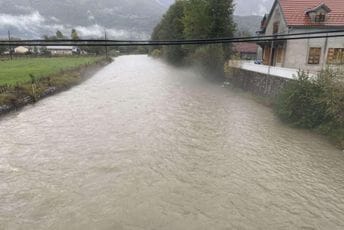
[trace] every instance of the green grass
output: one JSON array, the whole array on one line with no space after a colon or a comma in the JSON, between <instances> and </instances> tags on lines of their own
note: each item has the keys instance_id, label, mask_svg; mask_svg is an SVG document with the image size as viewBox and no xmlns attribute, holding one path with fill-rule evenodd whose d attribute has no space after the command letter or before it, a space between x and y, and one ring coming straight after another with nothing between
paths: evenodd
<instances>
[{"instance_id":1,"label":"green grass","mask_svg":"<svg viewBox=\"0 0 344 230\"><path fill-rule=\"evenodd\" d=\"M100 59L99 57L56 57L52 58L23 58L12 60L0 61L0 85L4 85L6 84L10 85L14 85L18 83L24 83L30 81L29 74L35 75L36 79L58 73L62 70L65 70L77 67L81 65L88 64L92 63Z\"/></svg>"}]
</instances>

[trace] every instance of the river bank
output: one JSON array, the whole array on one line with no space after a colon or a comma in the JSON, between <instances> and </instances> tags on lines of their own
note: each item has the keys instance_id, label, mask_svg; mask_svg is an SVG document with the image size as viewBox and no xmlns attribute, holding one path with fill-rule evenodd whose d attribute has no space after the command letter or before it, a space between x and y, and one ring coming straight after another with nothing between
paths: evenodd
<instances>
[{"instance_id":1,"label":"river bank","mask_svg":"<svg viewBox=\"0 0 344 230\"><path fill-rule=\"evenodd\" d=\"M79 66L59 71L53 74L37 78L35 75L30 74L31 82L27 81L22 83L18 83L14 85L4 85L0 86L0 116L19 109L25 106L36 102L44 98L66 90L85 81L103 67L111 62L111 59L103 58L99 58L90 63L80 64Z\"/></svg>"},{"instance_id":2,"label":"river bank","mask_svg":"<svg viewBox=\"0 0 344 230\"><path fill-rule=\"evenodd\" d=\"M228 68L226 72L226 79L229 81L233 88L237 88L250 93L254 99L272 108L278 118L288 125L295 128L307 129L326 137L335 145L340 149L344 150L344 132L343 101L344 97L343 90L342 73L340 72L328 69L321 72L315 78L309 76L306 72L301 72L293 79L288 79L279 77L236 68Z\"/></svg>"}]
</instances>

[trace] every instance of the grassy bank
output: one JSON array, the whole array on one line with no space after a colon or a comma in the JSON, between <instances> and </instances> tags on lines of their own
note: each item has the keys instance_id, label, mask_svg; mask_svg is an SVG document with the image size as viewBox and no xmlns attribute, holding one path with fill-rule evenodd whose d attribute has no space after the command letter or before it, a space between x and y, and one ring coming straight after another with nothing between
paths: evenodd
<instances>
[{"instance_id":1,"label":"grassy bank","mask_svg":"<svg viewBox=\"0 0 344 230\"><path fill-rule=\"evenodd\" d=\"M63 70L74 68L79 66L93 63L98 61L102 58L98 57L56 57L54 58L18 58L20 59L1 61L0 64L0 85L8 84L11 85L15 85L18 83L24 83L30 80L29 74L35 75L37 79L57 73Z\"/></svg>"},{"instance_id":2,"label":"grassy bank","mask_svg":"<svg viewBox=\"0 0 344 230\"><path fill-rule=\"evenodd\" d=\"M98 69L111 61L103 57L59 57L57 58L43 58L21 59L0 62L0 114L19 108L25 105L36 101L47 96L67 89L83 81L84 80Z\"/></svg>"},{"instance_id":3,"label":"grassy bank","mask_svg":"<svg viewBox=\"0 0 344 230\"><path fill-rule=\"evenodd\" d=\"M315 78L310 78L308 74L304 72L300 72L298 78L294 81L290 81L278 96L275 106L276 114L284 121L296 127L311 129L327 136L333 141L342 149L344 149L344 74L340 72L328 69L322 72Z\"/></svg>"}]
</instances>

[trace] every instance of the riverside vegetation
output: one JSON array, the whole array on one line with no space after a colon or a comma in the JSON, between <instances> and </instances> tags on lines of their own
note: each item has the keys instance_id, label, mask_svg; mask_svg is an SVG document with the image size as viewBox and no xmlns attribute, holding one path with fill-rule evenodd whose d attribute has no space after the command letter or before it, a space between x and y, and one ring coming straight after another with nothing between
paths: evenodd
<instances>
[{"instance_id":1,"label":"riverside vegetation","mask_svg":"<svg viewBox=\"0 0 344 230\"><path fill-rule=\"evenodd\" d=\"M174 3L163 17L160 23L156 26L152 35L152 40L170 40L193 39L203 39L225 37L233 37L235 30L235 24L233 21L233 0L181 0ZM176 65L194 64L216 73L223 74L223 68L225 61L231 54L231 50L229 45L181 45L177 46L157 46L151 49L151 56L160 56L164 58L169 62Z\"/></svg>"},{"instance_id":2,"label":"riverside vegetation","mask_svg":"<svg viewBox=\"0 0 344 230\"><path fill-rule=\"evenodd\" d=\"M343 74L328 69L320 73L316 79L311 79L308 74L304 72L300 72L298 78L294 81L290 81L284 89L280 93L277 100L271 103L275 106L276 113L282 120L295 126L303 128L314 129L328 136L338 144L341 148L344 148L344 97ZM171 40L194 39L203 39L225 37L232 37L236 29L233 20L233 1L229 0L181 0L174 3L163 17L160 23L156 26L152 35L152 40ZM157 46L151 49L150 56L157 57L162 57L170 63L177 65L197 65L205 70L209 70L214 73L223 73L225 60L235 58L232 53L230 45L177 45L175 46Z\"/></svg>"},{"instance_id":3,"label":"riverside vegetation","mask_svg":"<svg viewBox=\"0 0 344 230\"><path fill-rule=\"evenodd\" d=\"M293 126L315 130L330 137L340 148L344 149L344 83L343 79L344 74L342 72L334 70L328 68L320 73L316 78L311 78L308 73L301 71L299 73L296 80L289 81L277 98L275 105L276 114L284 121L293 125Z\"/></svg>"},{"instance_id":4,"label":"riverside vegetation","mask_svg":"<svg viewBox=\"0 0 344 230\"><path fill-rule=\"evenodd\" d=\"M11 61L6 61L0 62L0 114L6 112L7 112L38 100L41 98L66 89L79 83L86 78L86 73L94 68L102 66L111 61L111 60L104 57L58 57L54 58L32 58L18 59Z\"/></svg>"}]
</instances>

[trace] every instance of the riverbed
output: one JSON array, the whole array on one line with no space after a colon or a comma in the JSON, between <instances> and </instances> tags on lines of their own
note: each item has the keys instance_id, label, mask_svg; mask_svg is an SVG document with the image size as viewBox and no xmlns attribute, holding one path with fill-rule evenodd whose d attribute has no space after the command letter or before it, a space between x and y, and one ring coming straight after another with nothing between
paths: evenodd
<instances>
[{"instance_id":1,"label":"riverbed","mask_svg":"<svg viewBox=\"0 0 344 230\"><path fill-rule=\"evenodd\" d=\"M307 131L287 127L278 120L270 109L229 88L222 82L209 80L193 69L178 69L158 60L143 56L121 56L84 83L58 95L48 98L2 118L0 124L0 229L121 229L125 230L156 229L196 229L344 229L344 154L322 137Z\"/></svg>"}]
</instances>

